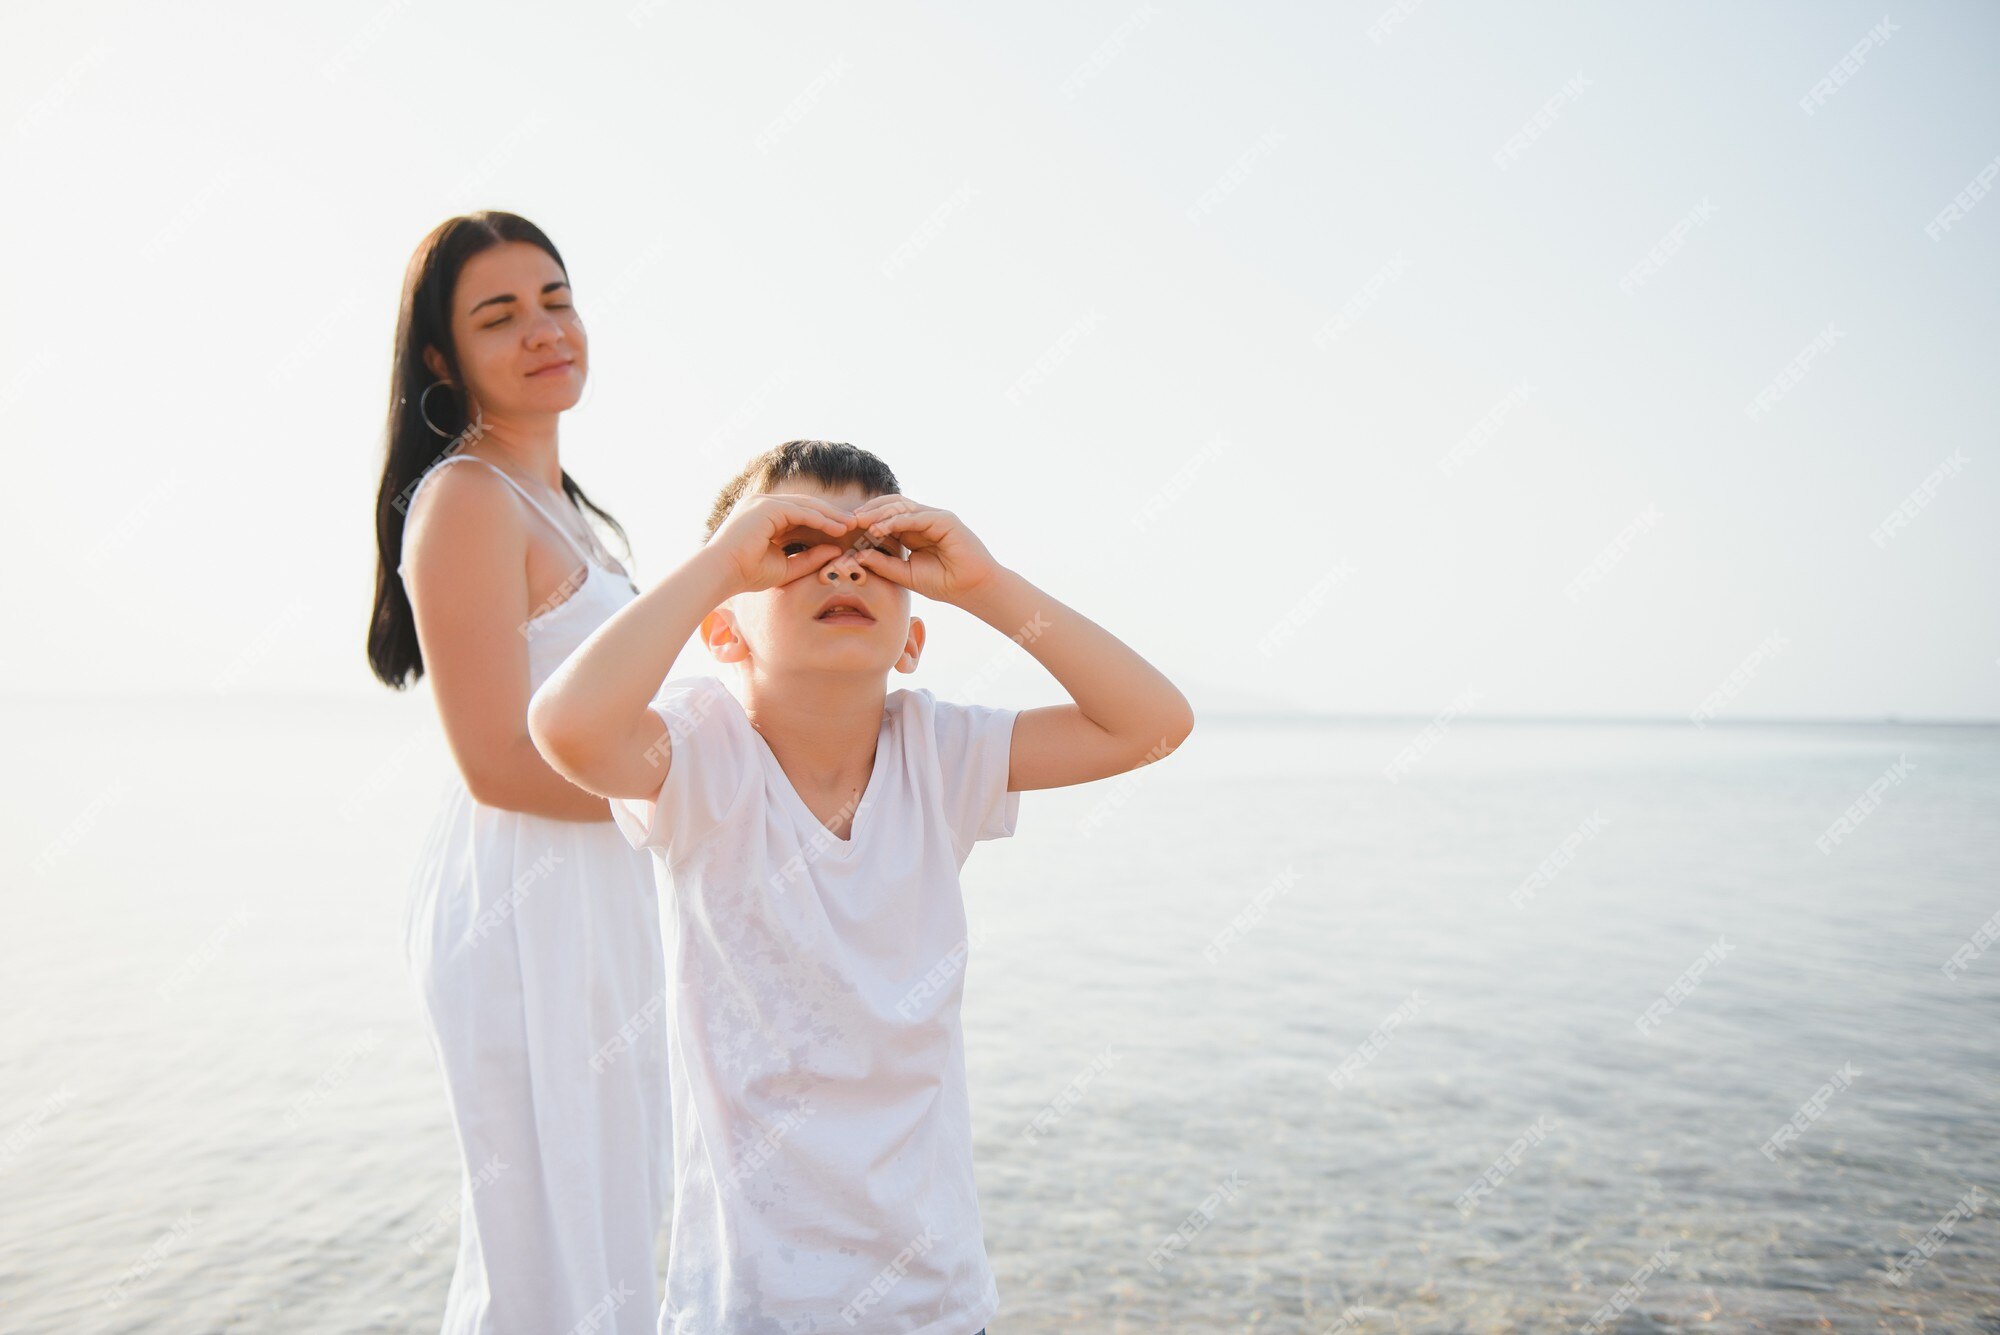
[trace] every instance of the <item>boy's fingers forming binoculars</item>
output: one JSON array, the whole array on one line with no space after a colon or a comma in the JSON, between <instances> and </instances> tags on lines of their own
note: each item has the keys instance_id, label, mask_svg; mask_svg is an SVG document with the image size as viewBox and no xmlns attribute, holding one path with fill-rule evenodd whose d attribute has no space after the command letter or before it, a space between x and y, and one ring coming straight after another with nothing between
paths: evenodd
<instances>
[{"instance_id":1,"label":"boy's fingers forming binoculars","mask_svg":"<svg viewBox=\"0 0 2000 1335\"><path fill-rule=\"evenodd\" d=\"M856 559L867 570L905 588L913 588L908 561L901 557L875 547L864 546L856 549Z\"/></svg>"},{"instance_id":2,"label":"boy's fingers forming binoculars","mask_svg":"<svg viewBox=\"0 0 2000 1335\"><path fill-rule=\"evenodd\" d=\"M885 537L899 533L913 531L937 539L953 517L947 511L919 508L891 514L873 522L869 527L870 536Z\"/></svg>"},{"instance_id":3,"label":"boy's fingers forming binoculars","mask_svg":"<svg viewBox=\"0 0 2000 1335\"><path fill-rule=\"evenodd\" d=\"M818 498L804 495L783 495L770 497L779 506L782 516L810 527L821 528L842 537L853 528L852 515Z\"/></svg>"}]
</instances>

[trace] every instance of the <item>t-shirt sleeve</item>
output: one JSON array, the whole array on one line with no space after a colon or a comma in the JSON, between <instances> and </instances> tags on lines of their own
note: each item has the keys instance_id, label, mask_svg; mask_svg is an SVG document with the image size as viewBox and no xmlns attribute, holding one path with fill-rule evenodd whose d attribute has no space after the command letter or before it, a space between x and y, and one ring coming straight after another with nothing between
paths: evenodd
<instances>
[{"instance_id":1,"label":"t-shirt sleeve","mask_svg":"<svg viewBox=\"0 0 2000 1335\"><path fill-rule=\"evenodd\" d=\"M933 699L932 716L944 810L961 865L977 841L1011 836L1015 832L1020 793L1008 790L1012 732L1017 709L961 703Z\"/></svg>"},{"instance_id":2,"label":"t-shirt sleeve","mask_svg":"<svg viewBox=\"0 0 2000 1335\"><path fill-rule=\"evenodd\" d=\"M741 705L718 679L698 676L667 681L649 706L666 726L670 753L662 787L653 798L615 798L610 803L614 822L633 848L652 851L670 866L680 863L723 825L737 805L747 769L738 720L748 727Z\"/></svg>"}]
</instances>

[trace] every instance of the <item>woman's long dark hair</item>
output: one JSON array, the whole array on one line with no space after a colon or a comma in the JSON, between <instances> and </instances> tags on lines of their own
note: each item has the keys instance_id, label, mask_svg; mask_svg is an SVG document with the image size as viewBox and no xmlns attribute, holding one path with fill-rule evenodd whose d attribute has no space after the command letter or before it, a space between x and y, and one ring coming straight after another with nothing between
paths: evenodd
<instances>
[{"instance_id":1,"label":"woman's long dark hair","mask_svg":"<svg viewBox=\"0 0 2000 1335\"><path fill-rule=\"evenodd\" d=\"M406 269L396 332L383 468L376 505L377 577L368 642L368 659L376 677L394 689L404 689L421 678L424 668L411 605L398 570L409 503L418 482L438 462L478 439L481 432L467 420L462 377L451 332L450 303L462 268L472 256L503 242L526 241L544 250L568 276L555 244L534 224L516 214L489 210L451 218L432 231L417 248ZM588 498L565 470L560 479L569 498L602 518L625 544L629 566L630 542L616 519ZM436 347L449 369L450 384L434 390L427 405L421 403L423 392L434 380L422 356L426 347ZM427 408L436 427L456 434L444 439L424 421L419 405Z\"/></svg>"}]
</instances>

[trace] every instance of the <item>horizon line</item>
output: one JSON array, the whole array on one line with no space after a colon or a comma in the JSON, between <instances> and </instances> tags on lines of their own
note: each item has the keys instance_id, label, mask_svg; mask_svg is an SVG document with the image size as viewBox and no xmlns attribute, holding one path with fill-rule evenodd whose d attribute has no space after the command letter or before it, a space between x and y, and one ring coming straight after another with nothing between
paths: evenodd
<instances>
[{"instance_id":1,"label":"horizon line","mask_svg":"<svg viewBox=\"0 0 2000 1335\"><path fill-rule=\"evenodd\" d=\"M345 692L206 691L195 689L147 692L72 691L0 689L0 702L63 703L178 701L186 703L357 704L381 697ZM1863 715L1748 715L1729 718L1708 718L1701 726L1805 726L1810 725L2000 727L2000 717L1939 717L1890 713ZM1201 710L1207 717L1234 722L1266 721L1346 723L1435 722L1442 711L1424 712L1389 711L1370 712L1218 707ZM1693 725L1688 715L1642 714L1495 714L1461 713L1450 716L1453 722L1500 724ZM414 697L416 690L391 693L398 697ZM1039 707L1028 703L1018 708Z\"/></svg>"}]
</instances>

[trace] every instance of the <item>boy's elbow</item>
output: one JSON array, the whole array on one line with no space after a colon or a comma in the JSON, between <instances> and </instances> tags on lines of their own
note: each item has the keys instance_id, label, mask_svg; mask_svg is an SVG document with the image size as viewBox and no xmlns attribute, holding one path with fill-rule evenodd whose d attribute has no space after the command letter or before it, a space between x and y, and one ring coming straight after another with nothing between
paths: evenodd
<instances>
[{"instance_id":1,"label":"boy's elbow","mask_svg":"<svg viewBox=\"0 0 2000 1335\"><path fill-rule=\"evenodd\" d=\"M1178 707L1164 712L1149 736L1147 752L1127 768L1136 768L1157 762L1171 754L1183 744L1191 733L1194 725L1193 711L1187 701L1177 693Z\"/></svg>"},{"instance_id":2,"label":"boy's elbow","mask_svg":"<svg viewBox=\"0 0 2000 1335\"><path fill-rule=\"evenodd\" d=\"M538 690L530 699L527 717L529 737L535 747L554 769L566 774L575 768L581 757L579 753L581 740L573 719L567 717L560 696Z\"/></svg>"},{"instance_id":3,"label":"boy's elbow","mask_svg":"<svg viewBox=\"0 0 2000 1335\"><path fill-rule=\"evenodd\" d=\"M1190 704L1183 695L1176 692L1178 707L1173 711L1163 732L1163 740L1168 752L1178 748L1191 735L1194 725L1194 713Z\"/></svg>"}]
</instances>

